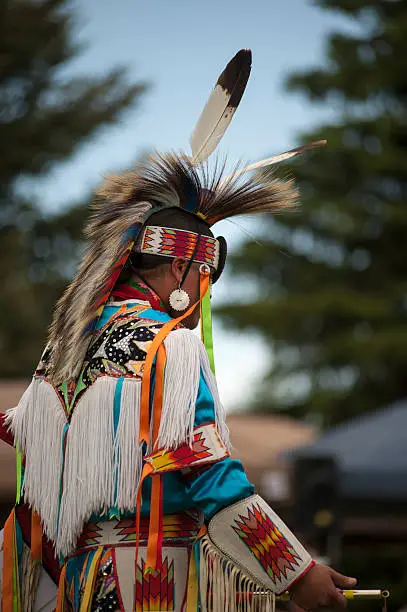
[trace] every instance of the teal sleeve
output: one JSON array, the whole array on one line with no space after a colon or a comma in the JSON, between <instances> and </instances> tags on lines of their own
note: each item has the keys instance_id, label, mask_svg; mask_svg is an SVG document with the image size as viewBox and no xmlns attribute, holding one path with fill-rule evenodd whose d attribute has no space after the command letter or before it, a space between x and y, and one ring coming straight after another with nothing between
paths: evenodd
<instances>
[{"instance_id":1,"label":"teal sleeve","mask_svg":"<svg viewBox=\"0 0 407 612\"><path fill-rule=\"evenodd\" d=\"M254 493L254 487L248 480L241 462L227 458L213 464L204 471L198 472L198 475L193 475L189 480L187 487L187 493L193 501L203 512L206 519L209 519L223 508L231 505L236 502L248 497Z\"/></svg>"},{"instance_id":2,"label":"teal sleeve","mask_svg":"<svg viewBox=\"0 0 407 612\"><path fill-rule=\"evenodd\" d=\"M255 488L248 480L241 462L228 457L202 469L192 470L192 474L188 477L186 492L195 505L199 506L208 520L221 509L253 494ZM195 427L215 421L214 400L202 376L200 382L195 414Z\"/></svg>"}]
</instances>

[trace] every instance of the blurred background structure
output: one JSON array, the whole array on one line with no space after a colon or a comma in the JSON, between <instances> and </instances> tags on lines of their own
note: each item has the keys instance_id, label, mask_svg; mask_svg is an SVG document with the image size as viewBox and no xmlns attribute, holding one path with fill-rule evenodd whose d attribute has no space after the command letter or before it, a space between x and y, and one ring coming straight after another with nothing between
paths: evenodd
<instances>
[{"instance_id":1,"label":"blurred background structure","mask_svg":"<svg viewBox=\"0 0 407 612\"><path fill-rule=\"evenodd\" d=\"M327 137L329 148L307 156L282 171L295 174L302 192L301 205L296 211L244 225L253 238L231 223L219 228L233 247L226 282L215 288L217 369L222 397L231 414L230 424L236 450L260 490L319 553L330 556L347 574L360 576L360 587L389 587L392 593L391 607L395 610L407 605L407 496L406 492L407 418L407 0L286 0L280 3L252 0L192 2L114 2L62 0L0 0L0 410L16 402L41 353L53 305L73 272L82 247L81 232L91 191L105 172L125 168L150 149L184 148L209 91L227 60L243 45L253 48L254 64L247 92L221 148L233 164L239 157L251 161L306 141ZM7 449L1 448L0 510L3 517L13 496L12 456ZM287 453L291 448L312 443L309 448Z\"/></svg>"}]
</instances>

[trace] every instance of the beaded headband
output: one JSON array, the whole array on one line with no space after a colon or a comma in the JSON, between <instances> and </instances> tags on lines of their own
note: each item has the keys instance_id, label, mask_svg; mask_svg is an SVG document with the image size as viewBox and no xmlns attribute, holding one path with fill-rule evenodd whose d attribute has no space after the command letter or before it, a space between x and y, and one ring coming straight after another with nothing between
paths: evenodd
<instances>
[{"instance_id":1,"label":"beaded headband","mask_svg":"<svg viewBox=\"0 0 407 612\"><path fill-rule=\"evenodd\" d=\"M220 249L218 240L212 237L200 235L200 240L195 255L194 251L199 234L185 230L155 226L147 226L142 236L141 245L137 250L141 253L169 257L182 257L189 259L194 255L193 261L209 265L213 269L217 270L219 263L219 253Z\"/></svg>"}]
</instances>

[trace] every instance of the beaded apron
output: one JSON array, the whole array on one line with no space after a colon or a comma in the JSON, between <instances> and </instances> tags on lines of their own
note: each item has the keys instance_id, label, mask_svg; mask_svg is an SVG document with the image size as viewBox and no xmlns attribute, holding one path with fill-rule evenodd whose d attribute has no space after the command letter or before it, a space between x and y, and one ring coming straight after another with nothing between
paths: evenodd
<instances>
[{"instance_id":1,"label":"beaded apron","mask_svg":"<svg viewBox=\"0 0 407 612\"><path fill-rule=\"evenodd\" d=\"M187 602L188 578L193 547L202 524L202 517L198 511L192 510L182 513L165 515L163 519L162 564L160 571L144 573L148 532L148 519L141 517L137 565L136 569L136 533L134 517L98 522L91 522L87 524L78 543L75 554L67 559L65 591L66 595L65 610L70 611L77 611L91 588L91 612L125 612L166 611L181 612L186 609Z\"/></svg>"}]
</instances>

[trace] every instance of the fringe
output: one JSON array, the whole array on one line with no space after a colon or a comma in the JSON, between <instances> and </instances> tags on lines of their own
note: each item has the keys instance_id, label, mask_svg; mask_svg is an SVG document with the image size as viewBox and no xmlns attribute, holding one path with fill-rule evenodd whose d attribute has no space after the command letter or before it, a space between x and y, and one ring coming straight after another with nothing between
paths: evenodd
<instances>
[{"instance_id":1,"label":"fringe","mask_svg":"<svg viewBox=\"0 0 407 612\"><path fill-rule=\"evenodd\" d=\"M22 493L25 499L42 518L44 530L50 540L55 541L58 516L58 504L63 457L62 448L62 440L64 428L67 423L66 415L59 398L52 385L40 378L34 378L22 397L17 407L8 410L6 414L6 422L12 432L21 452L26 455L26 460Z\"/></svg>"},{"instance_id":2,"label":"fringe","mask_svg":"<svg viewBox=\"0 0 407 612\"><path fill-rule=\"evenodd\" d=\"M117 499L113 502L121 510L134 510L136 498L142 471L142 446L139 442L140 416L141 388L141 380L125 379L123 383L120 411L120 416L115 439L113 452L114 472L117 476L116 486L117 490Z\"/></svg>"},{"instance_id":3,"label":"fringe","mask_svg":"<svg viewBox=\"0 0 407 612\"><path fill-rule=\"evenodd\" d=\"M170 333L164 341L167 359L165 369L164 387L162 413L157 442L157 447L167 449L176 447L186 442L192 444L196 401L198 395L200 375L200 354L197 346L202 343L197 336L187 329L180 329Z\"/></svg>"},{"instance_id":4,"label":"fringe","mask_svg":"<svg viewBox=\"0 0 407 612\"><path fill-rule=\"evenodd\" d=\"M81 399L75 408L69 430L66 449L63 490L56 547L57 553L66 556L71 551L82 531L84 524L93 513L106 513L114 506L120 511L134 510L142 469L142 446L139 442L141 383L139 379L123 379L120 401L120 413L115 436L114 427L114 405L117 379L105 376L97 380Z\"/></svg>"},{"instance_id":5,"label":"fringe","mask_svg":"<svg viewBox=\"0 0 407 612\"><path fill-rule=\"evenodd\" d=\"M230 434L226 422L226 412L219 395L216 379L211 369L209 359L204 345L201 341L199 344L200 361L203 377L214 400L215 422L222 441L230 452L231 449Z\"/></svg>"},{"instance_id":6,"label":"fringe","mask_svg":"<svg viewBox=\"0 0 407 612\"><path fill-rule=\"evenodd\" d=\"M8 411L6 421L26 459L23 492L24 499L41 517L45 534L55 545L56 553L64 557L72 551L85 523L93 513L106 513L114 506L120 511L133 511L142 472L142 446L139 442L140 422L141 380L125 378L119 391L117 378L102 376L83 395L76 406L69 425L59 397L52 385L41 378L34 378L17 407ZM223 442L230 447L224 412L204 346L197 336L187 329L180 329L169 334L165 341L166 360L162 410L157 443L158 448L171 449L185 443L192 444L196 403L202 374L214 399L216 424ZM115 433L115 415L116 388L119 393L120 411ZM65 441L65 459L63 451Z\"/></svg>"},{"instance_id":7,"label":"fringe","mask_svg":"<svg viewBox=\"0 0 407 612\"><path fill-rule=\"evenodd\" d=\"M199 582L200 594L200 601L202 612L275 612L275 595L270 591L266 591L251 578L247 576L230 560L218 549L213 545L209 537L206 535L199 540L200 568L200 578Z\"/></svg>"},{"instance_id":8,"label":"fringe","mask_svg":"<svg viewBox=\"0 0 407 612\"><path fill-rule=\"evenodd\" d=\"M57 554L67 555L75 545L85 523L94 512L107 512L113 504L115 488L114 475L114 425L113 414L114 398L117 379L105 376L95 381L80 400L74 410L67 437L63 483L63 492L61 500L59 526L56 541Z\"/></svg>"},{"instance_id":9,"label":"fringe","mask_svg":"<svg viewBox=\"0 0 407 612\"><path fill-rule=\"evenodd\" d=\"M167 357L165 370L163 406L157 447L167 449L174 448L184 443L192 444L196 402L198 394L201 372L210 392L214 398L215 420L220 436L226 447L230 449L229 431L226 424L226 413L220 400L216 380L211 370L209 360L204 346L200 339L192 332L186 329L180 329L170 333L164 341Z\"/></svg>"}]
</instances>

